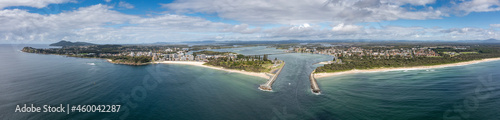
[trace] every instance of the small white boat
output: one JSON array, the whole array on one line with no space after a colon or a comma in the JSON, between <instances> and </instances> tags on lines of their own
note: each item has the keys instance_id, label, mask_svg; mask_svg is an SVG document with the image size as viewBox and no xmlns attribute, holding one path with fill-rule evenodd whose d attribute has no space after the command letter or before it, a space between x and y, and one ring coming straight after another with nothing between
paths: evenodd
<instances>
[{"instance_id":1,"label":"small white boat","mask_svg":"<svg viewBox=\"0 0 500 120\"><path fill-rule=\"evenodd\" d=\"M86 64L94 66L96 64L94 63L88 63Z\"/></svg>"}]
</instances>

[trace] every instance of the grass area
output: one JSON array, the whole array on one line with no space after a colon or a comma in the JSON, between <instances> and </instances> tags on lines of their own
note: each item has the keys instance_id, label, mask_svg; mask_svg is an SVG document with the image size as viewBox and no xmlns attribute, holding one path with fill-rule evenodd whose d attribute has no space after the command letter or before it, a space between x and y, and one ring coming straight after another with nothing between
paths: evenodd
<instances>
[{"instance_id":1,"label":"grass area","mask_svg":"<svg viewBox=\"0 0 500 120\"><path fill-rule=\"evenodd\" d=\"M460 54L478 54L478 52L460 52Z\"/></svg>"},{"instance_id":2,"label":"grass area","mask_svg":"<svg viewBox=\"0 0 500 120\"><path fill-rule=\"evenodd\" d=\"M480 54L477 52L443 52L443 54L446 54L451 56L455 56L465 54ZM454 55L451 54L454 53Z\"/></svg>"},{"instance_id":3,"label":"grass area","mask_svg":"<svg viewBox=\"0 0 500 120\"><path fill-rule=\"evenodd\" d=\"M276 70L284 66L284 62L282 60L281 62L278 66L274 67L273 68L274 64L271 64L271 66L269 70L267 71L270 73L272 73Z\"/></svg>"},{"instance_id":4,"label":"grass area","mask_svg":"<svg viewBox=\"0 0 500 120\"><path fill-rule=\"evenodd\" d=\"M442 56L427 56L425 57L438 58L442 58Z\"/></svg>"},{"instance_id":5,"label":"grass area","mask_svg":"<svg viewBox=\"0 0 500 120\"><path fill-rule=\"evenodd\" d=\"M261 66L265 68L268 69L264 71L271 71L273 68L274 64L264 64Z\"/></svg>"},{"instance_id":6,"label":"grass area","mask_svg":"<svg viewBox=\"0 0 500 120\"><path fill-rule=\"evenodd\" d=\"M451 54L453 53L458 54L455 52L443 52L443 54Z\"/></svg>"}]
</instances>

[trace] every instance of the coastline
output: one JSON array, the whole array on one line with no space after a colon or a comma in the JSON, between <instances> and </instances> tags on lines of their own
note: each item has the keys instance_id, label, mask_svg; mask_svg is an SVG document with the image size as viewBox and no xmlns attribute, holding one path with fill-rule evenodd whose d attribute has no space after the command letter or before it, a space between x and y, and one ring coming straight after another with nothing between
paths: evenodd
<instances>
[{"instance_id":1,"label":"coastline","mask_svg":"<svg viewBox=\"0 0 500 120\"><path fill-rule=\"evenodd\" d=\"M487 59L475 60L462 62L447 64L436 65L428 66L424 66L406 67L386 68L366 69L358 70L356 69L347 71L328 73L315 73L314 76L316 79L320 78L333 76L346 74L361 73L380 72L389 71L408 70L417 70L428 69L441 68L458 66L462 66L467 65L480 63L484 62L495 61L500 60L500 58L485 58Z\"/></svg>"},{"instance_id":2,"label":"coastline","mask_svg":"<svg viewBox=\"0 0 500 120\"><path fill-rule=\"evenodd\" d=\"M101 59L105 59L110 63L116 64L131 65L136 66L147 65L153 62L143 63L134 63L120 62L114 62L113 60L105 58L98 58Z\"/></svg>"},{"instance_id":3,"label":"coastline","mask_svg":"<svg viewBox=\"0 0 500 120\"><path fill-rule=\"evenodd\" d=\"M324 64L322 65L327 64L331 64L328 62L333 62L331 61L322 61L324 62L313 63L313 65L318 64Z\"/></svg>"},{"instance_id":4,"label":"coastline","mask_svg":"<svg viewBox=\"0 0 500 120\"><path fill-rule=\"evenodd\" d=\"M247 75L254 76L266 79L270 79L270 77L264 73L251 72L240 70L226 69L221 67L217 67L213 66L203 65L205 62L187 61L164 61L160 62L153 62L155 63L172 64L177 64L190 65L202 67L214 69L219 70L230 72L238 73Z\"/></svg>"}]
</instances>

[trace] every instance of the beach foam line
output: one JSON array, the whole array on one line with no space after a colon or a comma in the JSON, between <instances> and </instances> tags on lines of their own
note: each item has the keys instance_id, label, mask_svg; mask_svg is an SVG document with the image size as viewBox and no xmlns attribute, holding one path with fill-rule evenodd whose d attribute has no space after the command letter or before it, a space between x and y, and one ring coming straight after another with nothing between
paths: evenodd
<instances>
[{"instance_id":1,"label":"beach foam line","mask_svg":"<svg viewBox=\"0 0 500 120\"><path fill-rule=\"evenodd\" d=\"M273 92L273 90L266 90L259 87L258 88L259 90L269 92Z\"/></svg>"},{"instance_id":2,"label":"beach foam line","mask_svg":"<svg viewBox=\"0 0 500 120\"><path fill-rule=\"evenodd\" d=\"M311 93L313 93L315 95L321 95L321 92L317 92L317 93L313 91L315 90L311 89L310 88Z\"/></svg>"},{"instance_id":3,"label":"beach foam line","mask_svg":"<svg viewBox=\"0 0 500 120\"><path fill-rule=\"evenodd\" d=\"M486 58L488 59L476 60L469 61L456 63L438 65L428 66L423 66L407 67L387 68L368 69L360 70L355 69L347 71L340 72L326 73L315 73L314 76L316 79L320 78L333 76L346 74L361 73L362 73L383 72L388 71L415 70L433 69L438 68L452 67L469 65L486 62L495 61L500 60L500 58Z\"/></svg>"},{"instance_id":4,"label":"beach foam line","mask_svg":"<svg viewBox=\"0 0 500 120\"><path fill-rule=\"evenodd\" d=\"M190 65L202 67L209 68L213 69L220 70L232 73L238 73L253 76L259 77L267 79L269 79L271 78L264 73L251 72L240 70L226 69L222 67L218 67L212 66L204 65L205 62L189 61L162 61L160 62L155 62L155 63L172 64L177 64Z\"/></svg>"}]
</instances>

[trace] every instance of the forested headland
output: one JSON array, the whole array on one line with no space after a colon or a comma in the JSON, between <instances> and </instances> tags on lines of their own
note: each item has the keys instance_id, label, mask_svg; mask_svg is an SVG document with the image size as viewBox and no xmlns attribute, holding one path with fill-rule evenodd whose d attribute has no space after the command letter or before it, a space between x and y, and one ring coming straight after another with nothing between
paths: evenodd
<instances>
[{"instance_id":1,"label":"forested headland","mask_svg":"<svg viewBox=\"0 0 500 120\"><path fill-rule=\"evenodd\" d=\"M477 60L489 58L496 58L500 57L500 45L478 45L476 46L472 46L461 48L460 49L447 47L436 48L432 48L433 51L439 54L438 56L414 56L410 57L406 56L339 56L333 59L338 59L342 61L342 63L338 63L326 64L317 68L315 72L334 72L345 71L355 69L365 69L388 68L406 67L425 66L447 64Z\"/></svg>"}]
</instances>

